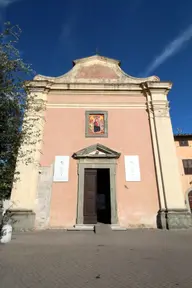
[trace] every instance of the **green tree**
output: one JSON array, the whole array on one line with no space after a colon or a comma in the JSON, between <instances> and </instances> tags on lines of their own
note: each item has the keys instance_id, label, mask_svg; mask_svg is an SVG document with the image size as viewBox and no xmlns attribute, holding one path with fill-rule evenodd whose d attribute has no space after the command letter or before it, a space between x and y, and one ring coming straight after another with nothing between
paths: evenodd
<instances>
[{"instance_id":1,"label":"green tree","mask_svg":"<svg viewBox=\"0 0 192 288\"><path fill-rule=\"evenodd\" d=\"M32 144L35 148L34 137L31 141L31 133L36 133L37 142L39 137L38 128L34 131L33 126L38 124L39 116L37 112L44 108L44 103L39 101L35 95L30 95L30 82L26 81L27 78L32 76L34 73L29 64L24 63L17 48L21 33L19 26L13 26L9 23L6 23L3 31L0 35L0 200L8 198L12 189L13 181L19 181L19 171L15 170L18 153L22 162L23 160L27 166L33 159L31 158ZM20 146L25 143L29 145L29 151L20 151ZM25 115L29 115L26 118Z\"/></svg>"}]
</instances>

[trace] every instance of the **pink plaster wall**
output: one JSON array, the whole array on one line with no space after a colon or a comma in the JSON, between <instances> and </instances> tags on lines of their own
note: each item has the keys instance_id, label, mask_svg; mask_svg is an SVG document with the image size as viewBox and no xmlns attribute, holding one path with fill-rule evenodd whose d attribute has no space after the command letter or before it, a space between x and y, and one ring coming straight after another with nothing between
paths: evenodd
<instances>
[{"instance_id":1,"label":"pink plaster wall","mask_svg":"<svg viewBox=\"0 0 192 288\"><path fill-rule=\"evenodd\" d=\"M76 76L76 78L93 79L95 78L100 79L115 79L119 78L117 74L115 73L114 69L112 69L103 65L102 65L96 64L98 65L90 65L86 67L81 67L78 72Z\"/></svg>"},{"instance_id":2,"label":"pink plaster wall","mask_svg":"<svg viewBox=\"0 0 192 288\"><path fill-rule=\"evenodd\" d=\"M41 163L42 166L47 166L52 164L56 155L71 155L75 152L87 146L97 143L103 144L116 151L121 152L121 156L118 163L116 179L117 189L117 198L118 214L120 225L127 227L132 226L147 225L145 226L155 227L156 219L156 215L159 208L155 173L148 118L147 112L143 109L103 109L108 111L108 138L85 138L85 111L92 109L72 108L48 108L46 114L46 118L44 134ZM65 183L53 183L50 216L50 227L65 227L74 226L76 219L77 197L77 186L78 182L76 161L71 158L69 169L69 181ZM124 155L139 155L141 174L141 182L125 182ZM51 103L53 97L49 97ZM57 100L62 102L61 98ZM65 104L68 99L65 98ZM136 98L132 97L135 102Z\"/></svg>"}]
</instances>

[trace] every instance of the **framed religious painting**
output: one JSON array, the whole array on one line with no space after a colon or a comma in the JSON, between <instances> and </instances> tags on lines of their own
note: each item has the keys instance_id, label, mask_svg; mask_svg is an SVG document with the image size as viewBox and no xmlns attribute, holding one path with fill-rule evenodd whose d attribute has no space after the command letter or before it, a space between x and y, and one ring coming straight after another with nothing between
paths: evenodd
<instances>
[{"instance_id":1,"label":"framed religious painting","mask_svg":"<svg viewBox=\"0 0 192 288\"><path fill-rule=\"evenodd\" d=\"M86 111L85 114L85 136L88 137L108 137L108 112L106 111Z\"/></svg>"}]
</instances>

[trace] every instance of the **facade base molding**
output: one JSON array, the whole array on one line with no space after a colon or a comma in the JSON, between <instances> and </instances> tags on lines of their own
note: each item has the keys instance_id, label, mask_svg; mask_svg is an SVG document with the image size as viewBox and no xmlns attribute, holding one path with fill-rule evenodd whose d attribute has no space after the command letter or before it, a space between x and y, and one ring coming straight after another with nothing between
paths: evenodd
<instances>
[{"instance_id":1,"label":"facade base molding","mask_svg":"<svg viewBox=\"0 0 192 288\"><path fill-rule=\"evenodd\" d=\"M162 210L158 211L157 220L157 227L161 229L166 229L170 230L175 229L188 229L192 228L192 216L190 212L186 209L170 209L166 210Z\"/></svg>"},{"instance_id":2,"label":"facade base molding","mask_svg":"<svg viewBox=\"0 0 192 288\"><path fill-rule=\"evenodd\" d=\"M124 227L123 227L118 224L111 224L110 227L111 225L111 230L116 231L125 231L128 229Z\"/></svg>"},{"instance_id":3,"label":"facade base molding","mask_svg":"<svg viewBox=\"0 0 192 288\"><path fill-rule=\"evenodd\" d=\"M35 219L36 215L34 211L29 209L9 209L10 213L11 211L11 216L13 228L16 231L25 231L34 230L35 228Z\"/></svg>"},{"instance_id":4,"label":"facade base molding","mask_svg":"<svg viewBox=\"0 0 192 288\"><path fill-rule=\"evenodd\" d=\"M89 225L83 224L78 224L73 227L67 229L67 231L92 231L96 232L99 229L100 225L98 227L98 224L91 225L90 223ZM121 226L117 224L113 224L109 225L108 224L104 224L103 228L100 229L103 229L105 225L105 228L109 227L110 230L117 231L126 231L127 229L128 228L121 227Z\"/></svg>"},{"instance_id":5,"label":"facade base molding","mask_svg":"<svg viewBox=\"0 0 192 288\"><path fill-rule=\"evenodd\" d=\"M82 224L76 224L74 227L66 229L68 230L66 231L94 231L94 225L89 224L91 225L86 224L88 225Z\"/></svg>"}]
</instances>

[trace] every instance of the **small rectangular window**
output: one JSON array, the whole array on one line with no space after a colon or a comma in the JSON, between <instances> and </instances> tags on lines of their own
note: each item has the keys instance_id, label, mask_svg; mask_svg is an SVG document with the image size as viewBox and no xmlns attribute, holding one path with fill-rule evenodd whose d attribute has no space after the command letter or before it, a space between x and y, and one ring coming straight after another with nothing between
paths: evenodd
<instances>
[{"instance_id":1,"label":"small rectangular window","mask_svg":"<svg viewBox=\"0 0 192 288\"><path fill-rule=\"evenodd\" d=\"M184 147L185 146L189 146L188 140L179 140L179 146Z\"/></svg>"},{"instance_id":2,"label":"small rectangular window","mask_svg":"<svg viewBox=\"0 0 192 288\"><path fill-rule=\"evenodd\" d=\"M192 175L192 159L184 159L183 161L184 173L187 175Z\"/></svg>"}]
</instances>

